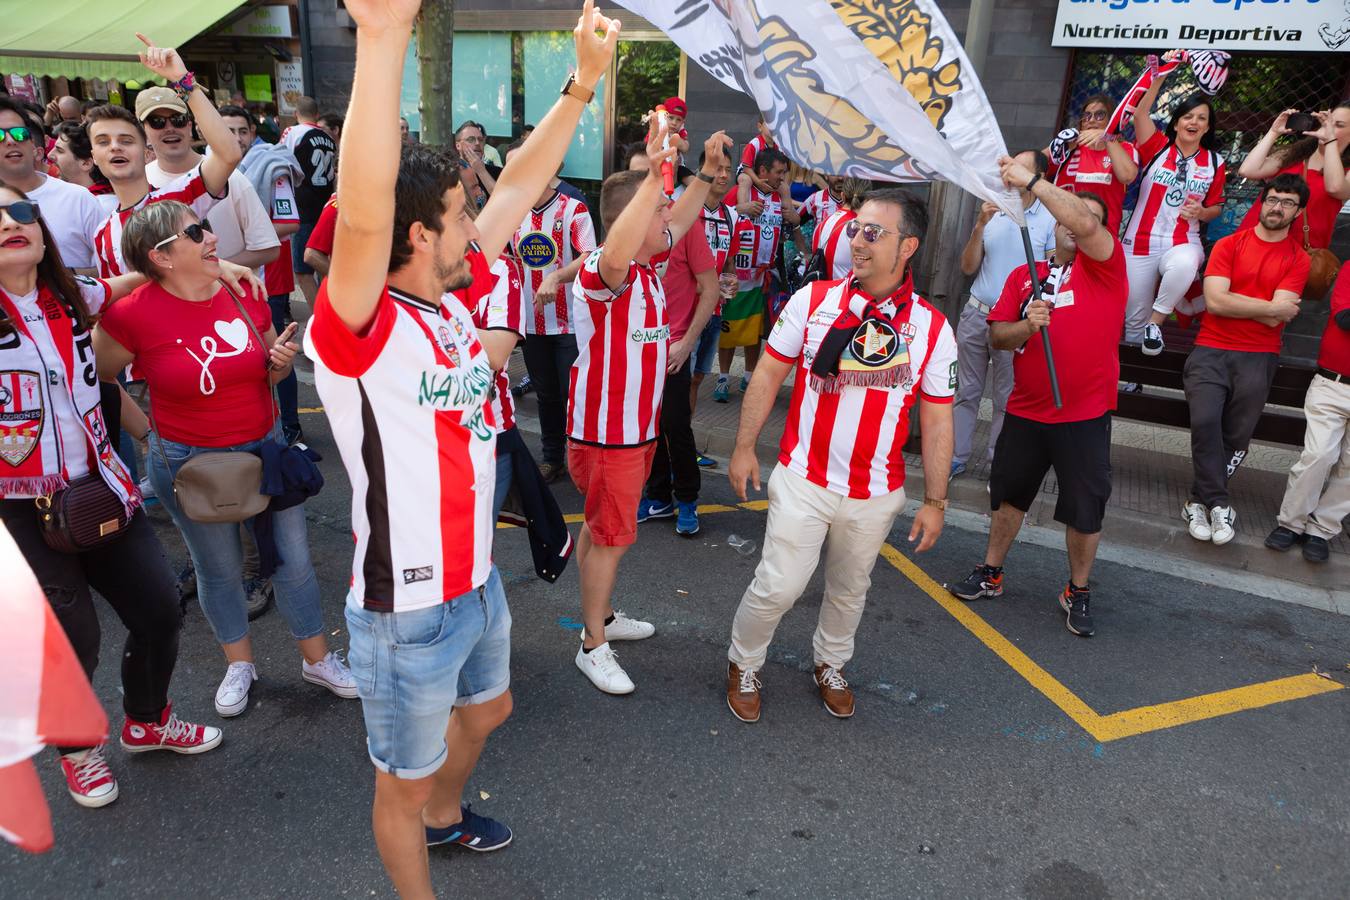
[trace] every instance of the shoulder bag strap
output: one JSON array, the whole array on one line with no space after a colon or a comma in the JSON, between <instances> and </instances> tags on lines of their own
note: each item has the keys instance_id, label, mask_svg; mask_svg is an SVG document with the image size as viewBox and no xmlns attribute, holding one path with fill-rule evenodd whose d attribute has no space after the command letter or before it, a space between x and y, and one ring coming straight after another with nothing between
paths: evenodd
<instances>
[{"instance_id":1,"label":"shoulder bag strap","mask_svg":"<svg viewBox=\"0 0 1350 900\"><path fill-rule=\"evenodd\" d=\"M1310 241L1310 226L1308 220L1308 211L1306 205L1302 214L1303 224L1303 248L1308 254L1312 252ZM1308 164L1305 159L1303 166L1303 176L1305 183L1310 185L1308 181Z\"/></svg>"}]
</instances>

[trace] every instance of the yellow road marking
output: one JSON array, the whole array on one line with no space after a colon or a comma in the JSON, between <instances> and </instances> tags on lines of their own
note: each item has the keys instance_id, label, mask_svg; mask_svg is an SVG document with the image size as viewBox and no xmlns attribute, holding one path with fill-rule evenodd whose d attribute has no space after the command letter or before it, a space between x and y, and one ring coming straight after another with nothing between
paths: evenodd
<instances>
[{"instance_id":1,"label":"yellow road marking","mask_svg":"<svg viewBox=\"0 0 1350 900\"><path fill-rule=\"evenodd\" d=\"M305 408L298 408L298 413L305 414L312 414L325 412L323 407L307 407Z\"/></svg>"}]
</instances>

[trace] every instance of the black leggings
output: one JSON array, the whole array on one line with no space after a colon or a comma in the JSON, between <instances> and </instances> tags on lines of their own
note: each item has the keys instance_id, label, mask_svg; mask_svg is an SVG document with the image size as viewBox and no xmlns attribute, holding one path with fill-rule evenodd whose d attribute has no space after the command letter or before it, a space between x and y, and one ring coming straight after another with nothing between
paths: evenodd
<instances>
[{"instance_id":1,"label":"black leggings","mask_svg":"<svg viewBox=\"0 0 1350 900\"><path fill-rule=\"evenodd\" d=\"M51 550L41 536L32 500L0 500L0 517L35 575L85 671L91 681L98 663L101 631L90 588L107 600L129 632L122 657L123 704L126 717L143 722L158 722L168 702L168 688L176 662L182 620L174 579L159 542L144 512L138 510L124 536L75 556ZM86 748L60 747L62 753Z\"/></svg>"}]
</instances>

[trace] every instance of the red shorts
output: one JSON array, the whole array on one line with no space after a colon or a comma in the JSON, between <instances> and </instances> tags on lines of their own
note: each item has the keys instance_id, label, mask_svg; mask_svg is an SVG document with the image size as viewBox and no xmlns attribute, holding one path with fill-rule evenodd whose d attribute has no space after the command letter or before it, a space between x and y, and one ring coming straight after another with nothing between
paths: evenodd
<instances>
[{"instance_id":1,"label":"red shorts","mask_svg":"<svg viewBox=\"0 0 1350 900\"><path fill-rule=\"evenodd\" d=\"M656 449L655 441L636 447L604 447L568 441L568 468L574 483L585 498L584 518L594 543L605 546L628 546L636 541L638 508Z\"/></svg>"}]
</instances>

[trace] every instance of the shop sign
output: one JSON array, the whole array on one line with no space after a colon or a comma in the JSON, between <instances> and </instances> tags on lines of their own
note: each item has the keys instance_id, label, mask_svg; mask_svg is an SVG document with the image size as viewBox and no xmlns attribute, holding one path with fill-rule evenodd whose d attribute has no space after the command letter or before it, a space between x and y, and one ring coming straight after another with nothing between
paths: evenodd
<instances>
[{"instance_id":1,"label":"shop sign","mask_svg":"<svg viewBox=\"0 0 1350 900\"><path fill-rule=\"evenodd\" d=\"M1350 49L1350 0L1059 0L1052 42L1055 46L1107 48L1135 48L1153 50L1172 48L1291 52L1324 52Z\"/></svg>"},{"instance_id":2,"label":"shop sign","mask_svg":"<svg viewBox=\"0 0 1350 900\"><path fill-rule=\"evenodd\" d=\"M297 102L304 92L302 63L298 61L291 62L278 62L275 69L278 110L281 115L294 115Z\"/></svg>"},{"instance_id":3,"label":"shop sign","mask_svg":"<svg viewBox=\"0 0 1350 900\"><path fill-rule=\"evenodd\" d=\"M289 6L261 6L255 8L246 15L232 22L221 34L235 36L261 38L289 38L294 37Z\"/></svg>"}]
</instances>

